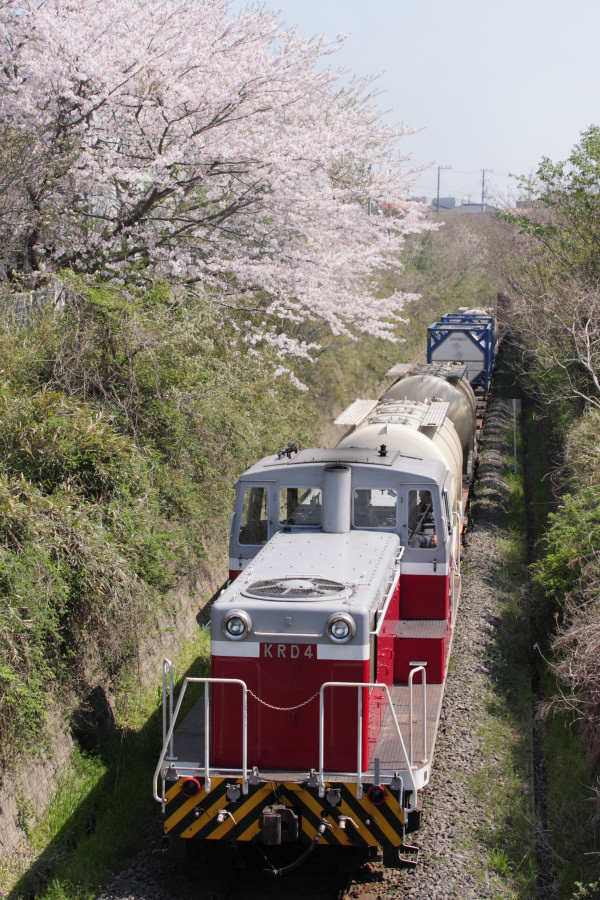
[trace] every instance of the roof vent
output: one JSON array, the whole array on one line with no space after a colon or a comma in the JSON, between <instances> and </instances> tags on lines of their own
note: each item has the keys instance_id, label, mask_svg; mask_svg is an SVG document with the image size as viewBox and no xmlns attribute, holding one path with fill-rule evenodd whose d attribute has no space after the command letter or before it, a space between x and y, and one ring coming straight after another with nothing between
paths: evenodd
<instances>
[{"instance_id":1,"label":"roof vent","mask_svg":"<svg viewBox=\"0 0 600 900\"><path fill-rule=\"evenodd\" d=\"M278 578L259 581L252 583L242 593L264 600L293 600L316 601L330 598L347 591L347 587L341 583L318 576L313 577L300 577Z\"/></svg>"}]
</instances>

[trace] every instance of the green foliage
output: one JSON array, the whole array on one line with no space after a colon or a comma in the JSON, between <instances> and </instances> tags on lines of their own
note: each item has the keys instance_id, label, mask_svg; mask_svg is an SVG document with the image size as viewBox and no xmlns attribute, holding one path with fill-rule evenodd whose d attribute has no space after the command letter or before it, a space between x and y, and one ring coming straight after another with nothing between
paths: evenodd
<instances>
[{"instance_id":1,"label":"green foliage","mask_svg":"<svg viewBox=\"0 0 600 900\"><path fill-rule=\"evenodd\" d=\"M132 439L117 432L106 415L87 406L70 401L61 393L44 389L30 396L19 394L12 397L9 385L0 395L0 455L8 471L19 472L26 480L35 484L43 494L51 494L58 488L79 491L84 498L93 502L103 502L132 489L140 482L144 461Z\"/></svg>"},{"instance_id":2,"label":"green foliage","mask_svg":"<svg viewBox=\"0 0 600 900\"><path fill-rule=\"evenodd\" d=\"M511 301L510 322L513 338L520 347L531 373L530 389L551 404L564 397L580 404L579 413L585 404L600 407L600 295L598 289L600 281L600 128L592 126L586 130L566 161L555 163L546 158L540 163L534 183L527 186L531 200L526 212L507 213L505 217L515 228L513 248L504 270L510 285Z\"/></svg>"},{"instance_id":3,"label":"green foliage","mask_svg":"<svg viewBox=\"0 0 600 900\"><path fill-rule=\"evenodd\" d=\"M65 274L65 311L40 315L25 329L0 329L0 601L0 763L32 745L43 723L46 706L57 691L83 693L96 677L108 686L132 665L151 610L165 601L168 588L201 565L205 542L225 535L230 508L229 489L236 474L267 452L274 452L291 438L303 440L303 421L298 411L298 392L286 377L273 381L268 365L248 352L233 324L223 324L209 300L190 296L177 298L162 284L145 293L134 293Z\"/></svg>"},{"instance_id":4,"label":"green foliage","mask_svg":"<svg viewBox=\"0 0 600 900\"><path fill-rule=\"evenodd\" d=\"M591 898L591 900L595 900L600 894L600 881L596 881L592 883L584 884L578 881L574 883L575 891L571 895L570 900L582 900L582 898Z\"/></svg>"},{"instance_id":5,"label":"green foliage","mask_svg":"<svg viewBox=\"0 0 600 900\"><path fill-rule=\"evenodd\" d=\"M490 864L492 869L498 874L505 877L510 873L510 862L506 853L503 849L495 848L491 851L490 858Z\"/></svg>"},{"instance_id":6,"label":"green foliage","mask_svg":"<svg viewBox=\"0 0 600 900\"><path fill-rule=\"evenodd\" d=\"M555 272L570 275L576 269L595 290L600 264L600 127L592 125L582 133L579 143L575 146L567 161L554 163L548 158L543 159L538 169L534 190L533 200L551 213L551 219L538 220L525 216L509 216L535 239L550 255ZM530 188L529 182L522 181L522 187Z\"/></svg>"},{"instance_id":7,"label":"green foliage","mask_svg":"<svg viewBox=\"0 0 600 900\"><path fill-rule=\"evenodd\" d=\"M533 566L533 582L546 593L561 599L578 584L582 567L589 557L592 550L600 544L600 487L585 487L576 494L566 494L561 499L559 511L549 515L549 527L541 542L541 556Z\"/></svg>"},{"instance_id":8,"label":"green foliage","mask_svg":"<svg viewBox=\"0 0 600 900\"><path fill-rule=\"evenodd\" d=\"M594 614L594 585L598 583L598 562L594 549L598 544L600 492L598 485L597 433L598 413L592 410L578 421L573 410L559 403L540 420L541 409L524 408L528 457L530 534L544 533L536 547L536 561L532 567L535 593L533 610L536 637L556 676L548 674L543 656L538 656L539 695L554 698L543 706L547 714L538 728L544 762L544 811L550 846L544 851L552 861L560 898L596 896L590 883L599 876L596 849L598 839L597 792L589 766L597 733L587 720L597 707L591 692L597 656L598 605ZM558 480L545 477L553 459L561 462ZM568 489L556 502L556 486Z\"/></svg>"}]
</instances>

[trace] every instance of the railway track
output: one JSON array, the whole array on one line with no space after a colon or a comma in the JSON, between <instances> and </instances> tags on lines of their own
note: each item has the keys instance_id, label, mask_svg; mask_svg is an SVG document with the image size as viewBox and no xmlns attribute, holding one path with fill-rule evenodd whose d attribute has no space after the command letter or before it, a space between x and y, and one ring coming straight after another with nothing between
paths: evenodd
<instances>
[{"instance_id":1,"label":"railway track","mask_svg":"<svg viewBox=\"0 0 600 900\"><path fill-rule=\"evenodd\" d=\"M343 871L347 859L331 848L319 848L301 868L280 877L274 877L270 865L283 865L290 861L285 851L272 857L269 862L253 847L245 848L245 852L235 851L217 844L179 860L170 859L168 853L161 851L159 838L155 835L155 850L140 854L113 880L110 889L98 895L97 900L193 900L294 900L349 900L363 895L360 886L380 883L382 876L375 866L367 865L358 870Z\"/></svg>"}]
</instances>

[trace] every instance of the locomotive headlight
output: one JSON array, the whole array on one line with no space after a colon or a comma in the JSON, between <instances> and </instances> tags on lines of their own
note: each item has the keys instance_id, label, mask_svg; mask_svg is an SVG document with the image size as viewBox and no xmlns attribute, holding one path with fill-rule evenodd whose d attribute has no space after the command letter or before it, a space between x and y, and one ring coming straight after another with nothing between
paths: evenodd
<instances>
[{"instance_id":1,"label":"locomotive headlight","mask_svg":"<svg viewBox=\"0 0 600 900\"><path fill-rule=\"evenodd\" d=\"M354 636L356 632L356 624L353 618L349 615L345 613L335 613L329 619L326 626L326 632L329 639L335 643L345 643L351 640Z\"/></svg>"},{"instance_id":2,"label":"locomotive headlight","mask_svg":"<svg viewBox=\"0 0 600 900\"><path fill-rule=\"evenodd\" d=\"M223 620L222 627L224 633L226 637L232 640L242 640L248 636L252 628L252 622L250 616L245 611L239 610L233 610L227 614Z\"/></svg>"}]
</instances>

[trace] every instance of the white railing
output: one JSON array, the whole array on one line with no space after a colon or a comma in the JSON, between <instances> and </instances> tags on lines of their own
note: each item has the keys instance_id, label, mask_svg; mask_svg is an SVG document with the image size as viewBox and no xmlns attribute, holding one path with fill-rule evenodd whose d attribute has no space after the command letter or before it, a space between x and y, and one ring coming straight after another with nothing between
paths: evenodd
<instances>
[{"instance_id":1,"label":"white railing","mask_svg":"<svg viewBox=\"0 0 600 900\"><path fill-rule=\"evenodd\" d=\"M174 672L174 667L171 660L165 658L163 661L163 699L162 722L162 732L163 746L165 744L167 733L173 721ZM171 728L171 736L169 744L169 758L173 758L173 734ZM169 711L168 722L167 719L167 704Z\"/></svg>"},{"instance_id":2,"label":"white railing","mask_svg":"<svg viewBox=\"0 0 600 900\"><path fill-rule=\"evenodd\" d=\"M241 687L243 699L242 708L242 761L241 776L243 780L242 789L244 794L248 794L247 733L247 686L242 680L225 678L205 678L185 677L176 707L173 712L171 700L163 695L163 722L166 722L166 707L169 702L170 716L169 726L163 736L163 744L159 761L154 773L153 784L153 797L158 802L164 802L164 763L173 759L173 738L174 728L189 684L204 684L204 775L205 781L204 788L206 793L211 791L210 763L210 685L215 683L224 684L236 684ZM162 771L162 794L158 795L158 781ZM163 660L163 674L170 667L170 660ZM164 683L166 683L166 674L164 674Z\"/></svg>"},{"instance_id":3,"label":"white railing","mask_svg":"<svg viewBox=\"0 0 600 900\"><path fill-rule=\"evenodd\" d=\"M163 662L163 743L159 761L154 772L153 785L153 796L156 801L164 803L166 763L175 762L173 738L175 725L189 684L204 684L204 789L207 794L211 789L210 743L210 686L215 683L237 685L242 689L242 765L241 772L243 794L247 794L249 785L247 750L248 739L247 686L241 679L186 677L176 705L173 709L173 663L166 658ZM360 682L326 682L320 687L318 784L320 797L325 795L325 780L332 776L324 771L325 717L325 689L353 687L357 689L357 770L343 774L357 781L357 798L362 798L364 777L371 777L368 772L363 772L363 688L384 690L412 792L412 805L408 810L416 808L417 788L414 773L413 732L413 678L418 673L422 673L423 705L423 753L419 761L422 766L427 763L427 734L426 671L424 666L417 666L411 670L409 677L409 750L407 750L393 705L388 685L382 683ZM375 759L375 781L379 782L380 759ZM162 793L158 794L158 782L162 775ZM228 773L234 774L241 770L226 769ZM183 768L178 766L178 773Z\"/></svg>"},{"instance_id":4,"label":"white railing","mask_svg":"<svg viewBox=\"0 0 600 900\"><path fill-rule=\"evenodd\" d=\"M427 761L427 706L426 683L426 670L424 666L419 665L411 669L408 682L409 688L409 753L411 768L414 764L413 745L413 681L415 674L422 672L423 700L423 753L421 761L424 765Z\"/></svg>"},{"instance_id":5,"label":"white railing","mask_svg":"<svg viewBox=\"0 0 600 900\"><path fill-rule=\"evenodd\" d=\"M454 533L456 536L454 543L455 543L456 560L456 571L460 574L461 558L461 539L462 517L460 513L455 510L452 515L453 517L453 525ZM456 524L454 527L454 519L456 519Z\"/></svg>"},{"instance_id":6,"label":"white railing","mask_svg":"<svg viewBox=\"0 0 600 900\"><path fill-rule=\"evenodd\" d=\"M401 546L400 551L396 557L394 564L394 575L383 604L376 614L376 625L374 630L370 632L370 636L377 636L384 622L390 603L398 585L401 572L401 561L404 554L405 548Z\"/></svg>"},{"instance_id":7,"label":"white railing","mask_svg":"<svg viewBox=\"0 0 600 900\"><path fill-rule=\"evenodd\" d=\"M412 790L412 799L413 805L409 810L415 809L417 794L417 788L413 772L412 745L412 680L409 692L410 699L409 704L410 726L409 730L411 749L410 756L407 752L392 702L388 686L382 683L346 682L325 682L320 689L319 738L319 771L318 775L319 795L324 797L325 789L324 754L325 714L324 691L328 688L344 688L353 687L357 688L358 703L357 752L357 772L347 773L357 780L357 797L361 799L364 776L363 771L363 688L380 689L385 691L386 696L399 744L403 755ZM419 667L412 671L423 671L423 686L425 691L425 671L423 667Z\"/></svg>"}]
</instances>

